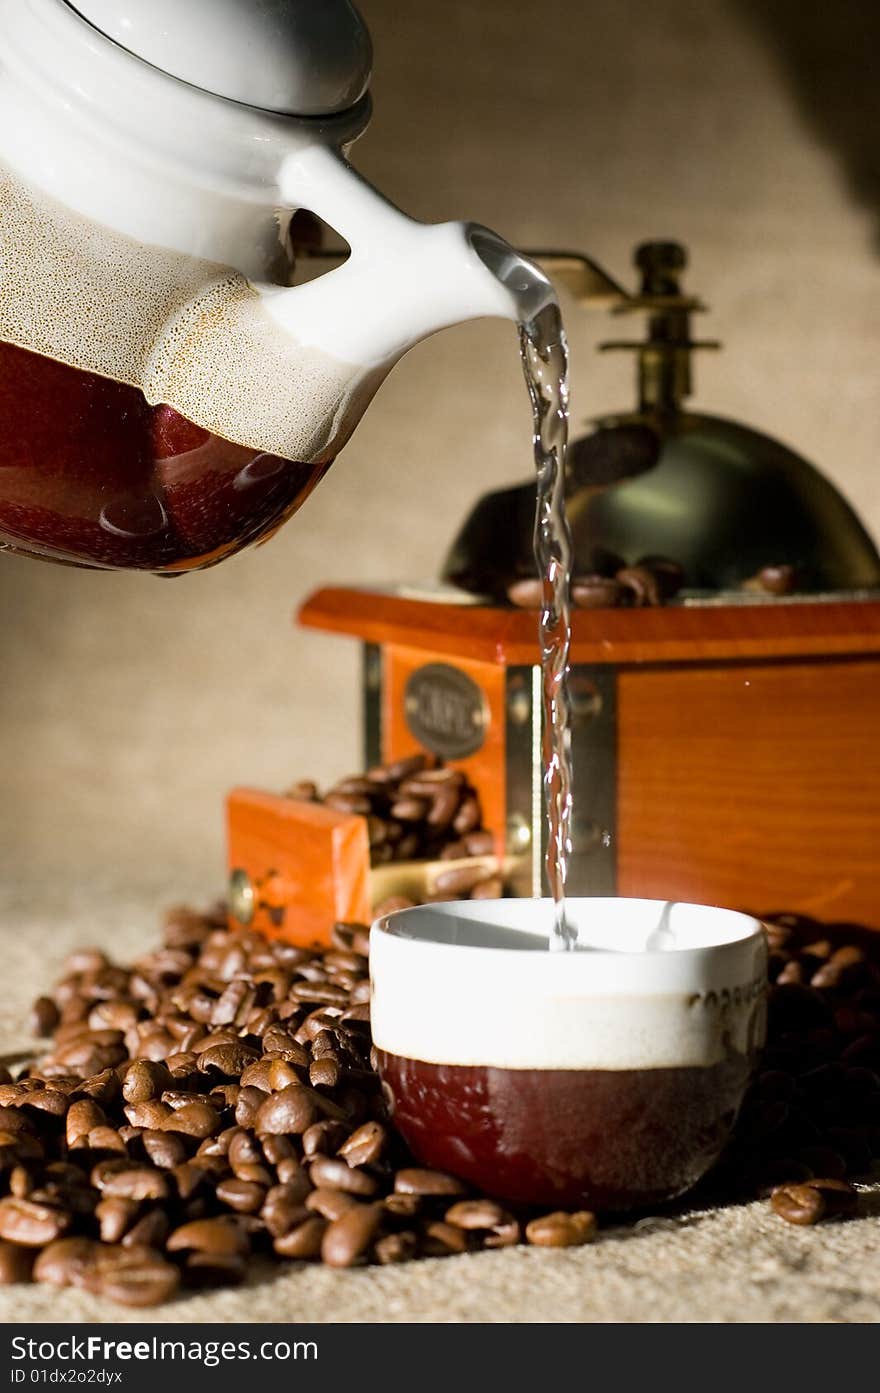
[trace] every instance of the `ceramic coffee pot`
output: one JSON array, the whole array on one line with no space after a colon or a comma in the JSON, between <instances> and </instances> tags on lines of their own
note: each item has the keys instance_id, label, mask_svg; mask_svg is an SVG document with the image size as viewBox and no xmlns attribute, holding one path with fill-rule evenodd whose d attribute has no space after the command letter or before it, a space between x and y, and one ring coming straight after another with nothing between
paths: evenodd
<instances>
[{"instance_id":1,"label":"ceramic coffee pot","mask_svg":"<svg viewBox=\"0 0 880 1393\"><path fill-rule=\"evenodd\" d=\"M137 568L168 574L211 564L273 531L298 508L347 440L382 378L407 348L441 327L475 316L527 317L552 293L545 277L492 234L472 224L421 225L394 208L347 165L346 150L368 123L371 46L365 27L349 0L185 0L0 0L4 56L0 73L0 549L84 566ZM344 238L351 252L344 264L305 284L293 285L292 215L307 208Z\"/></svg>"}]
</instances>

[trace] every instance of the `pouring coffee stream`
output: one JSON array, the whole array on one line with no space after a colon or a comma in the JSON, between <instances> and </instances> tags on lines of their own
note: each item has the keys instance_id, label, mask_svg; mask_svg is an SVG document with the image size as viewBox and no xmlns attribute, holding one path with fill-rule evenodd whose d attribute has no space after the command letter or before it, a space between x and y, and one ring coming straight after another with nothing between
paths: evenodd
<instances>
[{"instance_id":1,"label":"pouring coffee stream","mask_svg":"<svg viewBox=\"0 0 880 1393\"><path fill-rule=\"evenodd\" d=\"M0 85L0 549L69 565L175 574L211 565L272 533L299 508L343 447L383 378L408 348L438 330L470 318L497 316L521 325L523 359L534 409L539 489L536 554L546 591L540 633L545 682L545 780L551 823L548 869L560 943L566 939L563 897L570 811L566 744L567 598L570 550L562 509L562 475L567 417L566 353L555 293L545 273L495 234L473 223L422 224L404 215L350 168L344 156L369 119L370 38L349 0L261 7L211 0L125 0L0 0L4 61ZM346 240L351 252L344 264L305 284L294 285L290 222L298 209L310 210Z\"/></svg>"}]
</instances>

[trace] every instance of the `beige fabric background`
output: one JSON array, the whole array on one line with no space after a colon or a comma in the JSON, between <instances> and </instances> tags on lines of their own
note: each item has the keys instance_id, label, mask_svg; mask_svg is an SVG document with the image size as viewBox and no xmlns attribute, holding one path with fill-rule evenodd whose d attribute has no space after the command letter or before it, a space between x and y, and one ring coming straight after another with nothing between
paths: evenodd
<instances>
[{"instance_id":1,"label":"beige fabric background","mask_svg":"<svg viewBox=\"0 0 880 1393\"><path fill-rule=\"evenodd\" d=\"M827 469L876 532L880 527L879 423L876 399L878 288L877 88L869 67L878 42L876 8L859 0L804 6L794 0L453 0L434 5L361 0L376 43L374 124L354 152L357 165L398 203L423 219L477 218L520 244L583 248L625 278L633 243L649 236L678 236L692 248L692 284L714 305L704 329L726 341L725 353L697 362L698 402L779 435ZM433 575L459 519L481 491L529 475L528 412L511 326L484 322L449 331L418 347L394 372L345 453L305 510L273 542L214 571L173 582L86 573L0 558L0 879L4 944L17 974L6 1026L14 1038L25 1001L75 936L134 946L151 936L158 905L183 896L211 897L223 882L222 794L236 782L279 788L296 776L334 777L359 763L356 646L291 629L292 610L319 581L369 583ZM570 1255L500 1254L458 1264L388 1274L294 1274L281 1286L187 1305L192 1315L315 1314L332 1291L352 1318L437 1318L876 1319L877 1220L806 1234L778 1231L762 1216L735 1210L694 1222L685 1235L656 1233ZM575 420L631 401L629 364L593 353L609 322L571 311ZM75 1318L76 1302L34 1294L10 1309ZM799 1317L798 1283L808 1278L812 1305Z\"/></svg>"}]
</instances>

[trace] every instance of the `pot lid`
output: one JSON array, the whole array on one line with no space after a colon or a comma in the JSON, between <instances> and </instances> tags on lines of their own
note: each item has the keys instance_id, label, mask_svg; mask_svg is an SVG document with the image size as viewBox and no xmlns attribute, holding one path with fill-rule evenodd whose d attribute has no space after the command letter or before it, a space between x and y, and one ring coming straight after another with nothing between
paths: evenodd
<instances>
[{"instance_id":1,"label":"pot lid","mask_svg":"<svg viewBox=\"0 0 880 1393\"><path fill-rule=\"evenodd\" d=\"M256 108L302 117L328 116L349 109L364 95L370 79L372 51L369 33L350 0L202 0L65 0L83 19L129 52L174 77L213 94Z\"/></svg>"}]
</instances>

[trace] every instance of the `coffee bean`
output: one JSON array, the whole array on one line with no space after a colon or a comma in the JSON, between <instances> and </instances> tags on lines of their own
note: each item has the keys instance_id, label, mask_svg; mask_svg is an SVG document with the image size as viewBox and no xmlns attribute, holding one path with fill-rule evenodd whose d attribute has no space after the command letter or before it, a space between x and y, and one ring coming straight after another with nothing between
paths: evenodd
<instances>
[{"instance_id":1,"label":"coffee bean","mask_svg":"<svg viewBox=\"0 0 880 1393\"><path fill-rule=\"evenodd\" d=\"M180 1136L168 1132L147 1130L142 1134L141 1141L147 1156L154 1166L164 1170L171 1169L186 1160L187 1152L185 1144Z\"/></svg>"},{"instance_id":2,"label":"coffee bean","mask_svg":"<svg viewBox=\"0 0 880 1393\"><path fill-rule=\"evenodd\" d=\"M430 1196L461 1195L465 1193L465 1187L455 1178L442 1172L421 1168L405 1168L397 1172L395 1177L394 1188L397 1193Z\"/></svg>"},{"instance_id":3,"label":"coffee bean","mask_svg":"<svg viewBox=\"0 0 880 1393\"><path fill-rule=\"evenodd\" d=\"M402 1231L394 1234L390 1234L376 1241L374 1250L376 1258L381 1264L386 1265L409 1261L416 1256L418 1245L418 1237L413 1231Z\"/></svg>"},{"instance_id":4,"label":"coffee bean","mask_svg":"<svg viewBox=\"0 0 880 1393\"><path fill-rule=\"evenodd\" d=\"M331 1058L325 1057L312 1060L309 1070L310 1083L315 1087L335 1088L339 1083L341 1071L338 1062Z\"/></svg>"},{"instance_id":5,"label":"coffee bean","mask_svg":"<svg viewBox=\"0 0 880 1393\"><path fill-rule=\"evenodd\" d=\"M434 883L437 892L457 895L470 893L480 882L486 878L486 872L484 866L464 866L452 868L436 875Z\"/></svg>"},{"instance_id":6,"label":"coffee bean","mask_svg":"<svg viewBox=\"0 0 880 1393\"><path fill-rule=\"evenodd\" d=\"M148 1130L160 1130L172 1115L172 1110L167 1103L158 1099L154 1099L139 1103L127 1105L124 1109L125 1116L131 1126Z\"/></svg>"},{"instance_id":7,"label":"coffee bean","mask_svg":"<svg viewBox=\"0 0 880 1393\"><path fill-rule=\"evenodd\" d=\"M234 1043L217 1044L206 1049L199 1054L198 1067L203 1072L215 1071L226 1078L238 1078L246 1067L259 1057L259 1051L239 1041Z\"/></svg>"},{"instance_id":8,"label":"coffee bean","mask_svg":"<svg viewBox=\"0 0 880 1393\"><path fill-rule=\"evenodd\" d=\"M382 1206L378 1204L357 1204L330 1223L324 1233L321 1246L321 1259L330 1267L348 1267L354 1265L364 1255L375 1235L382 1218Z\"/></svg>"},{"instance_id":9,"label":"coffee bean","mask_svg":"<svg viewBox=\"0 0 880 1393\"><path fill-rule=\"evenodd\" d=\"M541 580L536 577L528 577L513 582L507 586L506 594L509 602L518 608L533 610L541 608L543 601L543 586Z\"/></svg>"},{"instance_id":10,"label":"coffee bean","mask_svg":"<svg viewBox=\"0 0 880 1393\"><path fill-rule=\"evenodd\" d=\"M350 1167L375 1164L383 1155L387 1144L387 1132L381 1124L375 1121L370 1121L357 1128L339 1147L338 1152Z\"/></svg>"},{"instance_id":11,"label":"coffee bean","mask_svg":"<svg viewBox=\"0 0 880 1393\"><path fill-rule=\"evenodd\" d=\"M623 586L624 596L635 607L656 606L662 603L660 586L654 572L646 566L624 567L617 571L615 578L619 586Z\"/></svg>"},{"instance_id":12,"label":"coffee bean","mask_svg":"<svg viewBox=\"0 0 880 1393\"><path fill-rule=\"evenodd\" d=\"M85 1264L82 1278L74 1284L81 1285L92 1294L128 1306L139 1308L155 1306L169 1300L176 1294L180 1281L179 1270L151 1248L96 1245L93 1260Z\"/></svg>"},{"instance_id":13,"label":"coffee bean","mask_svg":"<svg viewBox=\"0 0 880 1393\"><path fill-rule=\"evenodd\" d=\"M648 555L640 558L636 564L640 567L646 567L654 576L659 588L661 603L671 599L679 592L685 581L685 571L681 564L674 560L663 556Z\"/></svg>"},{"instance_id":14,"label":"coffee bean","mask_svg":"<svg viewBox=\"0 0 880 1393\"><path fill-rule=\"evenodd\" d=\"M140 1207L135 1200L114 1196L109 1196L100 1200L95 1209L95 1215L100 1225L100 1234L102 1242L114 1244L119 1242L134 1221Z\"/></svg>"},{"instance_id":15,"label":"coffee bean","mask_svg":"<svg viewBox=\"0 0 880 1393\"><path fill-rule=\"evenodd\" d=\"M176 1132L200 1139L213 1135L219 1127L219 1117L215 1109L202 1102L191 1102L171 1112L161 1123L162 1130Z\"/></svg>"},{"instance_id":16,"label":"coffee bean","mask_svg":"<svg viewBox=\"0 0 880 1393\"><path fill-rule=\"evenodd\" d=\"M135 1222L122 1239L122 1245L127 1248L134 1247L161 1248L167 1236L170 1226L168 1215L160 1209L153 1209Z\"/></svg>"},{"instance_id":17,"label":"coffee bean","mask_svg":"<svg viewBox=\"0 0 880 1393\"><path fill-rule=\"evenodd\" d=\"M306 1208L319 1214L329 1220L336 1220L360 1202L348 1192L336 1189L319 1188L312 1191L306 1196L304 1203Z\"/></svg>"},{"instance_id":18,"label":"coffee bean","mask_svg":"<svg viewBox=\"0 0 880 1393\"><path fill-rule=\"evenodd\" d=\"M37 998L32 1007L30 1021L30 1034L37 1038L47 1038L52 1035L60 1021L60 1014L56 1004L52 998L46 996L42 996Z\"/></svg>"},{"instance_id":19,"label":"coffee bean","mask_svg":"<svg viewBox=\"0 0 880 1393\"><path fill-rule=\"evenodd\" d=\"M378 1182L364 1171L351 1168L345 1160L337 1160L318 1156L312 1163L310 1169L310 1178L315 1188L326 1188L342 1190L355 1195L368 1198L375 1196L378 1190Z\"/></svg>"},{"instance_id":20,"label":"coffee bean","mask_svg":"<svg viewBox=\"0 0 880 1393\"><path fill-rule=\"evenodd\" d=\"M278 1255L286 1258L306 1260L320 1256L324 1234L327 1228L327 1220L318 1215L312 1215L288 1231L273 1240L273 1248Z\"/></svg>"},{"instance_id":21,"label":"coffee bean","mask_svg":"<svg viewBox=\"0 0 880 1393\"><path fill-rule=\"evenodd\" d=\"M410 1219L420 1213L423 1207L423 1200L421 1196L413 1193L393 1193L386 1196L383 1203L387 1211L394 1216Z\"/></svg>"},{"instance_id":22,"label":"coffee bean","mask_svg":"<svg viewBox=\"0 0 880 1393\"><path fill-rule=\"evenodd\" d=\"M251 1214L260 1210L265 1200L266 1192L265 1186L237 1178L230 1178L220 1182L215 1189L218 1201L237 1212Z\"/></svg>"},{"instance_id":23,"label":"coffee bean","mask_svg":"<svg viewBox=\"0 0 880 1393\"><path fill-rule=\"evenodd\" d=\"M596 1233L596 1223L595 1216L587 1211L568 1213L557 1211L532 1220L526 1225L525 1234L528 1243L536 1246L553 1247L579 1246L592 1241Z\"/></svg>"},{"instance_id":24,"label":"coffee bean","mask_svg":"<svg viewBox=\"0 0 880 1393\"><path fill-rule=\"evenodd\" d=\"M163 1062L146 1060L136 1060L127 1067L122 1083L122 1095L129 1104L141 1104L159 1097L163 1091L171 1085L171 1076L167 1067Z\"/></svg>"},{"instance_id":25,"label":"coffee bean","mask_svg":"<svg viewBox=\"0 0 880 1393\"><path fill-rule=\"evenodd\" d=\"M62 1236L71 1225L73 1215L52 1204L41 1203L33 1198L22 1199L8 1196L0 1200L0 1239L29 1247L41 1247Z\"/></svg>"},{"instance_id":26,"label":"coffee bean","mask_svg":"<svg viewBox=\"0 0 880 1393\"><path fill-rule=\"evenodd\" d=\"M571 588L571 598L575 608L591 609L615 607L620 604L626 590L619 580L595 574L573 577Z\"/></svg>"},{"instance_id":27,"label":"coffee bean","mask_svg":"<svg viewBox=\"0 0 880 1393\"><path fill-rule=\"evenodd\" d=\"M250 1245L244 1230L234 1219L222 1216L192 1221L175 1229L167 1239L166 1247L169 1252L195 1250L216 1255L244 1255L249 1251Z\"/></svg>"},{"instance_id":28,"label":"coffee bean","mask_svg":"<svg viewBox=\"0 0 880 1393\"><path fill-rule=\"evenodd\" d=\"M138 1201L167 1199L169 1188L165 1173L152 1166L139 1166L126 1161L114 1161L99 1163L92 1172L92 1184L106 1196L123 1198Z\"/></svg>"},{"instance_id":29,"label":"coffee bean","mask_svg":"<svg viewBox=\"0 0 880 1393\"><path fill-rule=\"evenodd\" d=\"M510 1222L511 1217L499 1204L487 1199L458 1201L446 1211L445 1218L448 1223L465 1230L491 1230Z\"/></svg>"},{"instance_id":30,"label":"coffee bean","mask_svg":"<svg viewBox=\"0 0 880 1393\"><path fill-rule=\"evenodd\" d=\"M93 1129L105 1126L107 1119L103 1110L93 1099L81 1099L71 1103L65 1119L67 1145L72 1146L79 1137L87 1136Z\"/></svg>"},{"instance_id":31,"label":"coffee bean","mask_svg":"<svg viewBox=\"0 0 880 1393\"><path fill-rule=\"evenodd\" d=\"M287 1087L265 1100L256 1115L255 1124L258 1131L268 1133L301 1134L317 1120L318 1112L312 1093L302 1085L294 1084Z\"/></svg>"},{"instance_id":32,"label":"coffee bean","mask_svg":"<svg viewBox=\"0 0 880 1393\"><path fill-rule=\"evenodd\" d=\"M85 1272L93 1262L99 1245L91 1239L80 1237L70 1237L51 1242L37 1257L32 1274L36 1281L62 1287L72 1285L82 1285Z\"/></svg>"},{"instance_id":33,"label":"coffee bean","mask_svg":"<svg viewBox=\"0 0 880 1393\"><path fill-rule=\"evenodd\" d=\"M272 1238L281 1237L308 1217L309 1209L304 1201L311 1192L308 1186L304 1188L300 1185L276 1185L268 1191L260 1211L260 1216Z\"/></svg>"},{"instance_id":34,"label":"coffee bean","mask_svg":"<svg viewBox=\"0 0 880 1393\"><path fill-rule=\"evenodd\" d=\"M811 1225L817 1223L824 1217L826 1210L826 1203L821 1191L807 1183L800 1184L786 1184L778 1186L771 1192L770 1203L774 1213L787 1222L797 1225Z\"/></svg>"}]
</instances>

